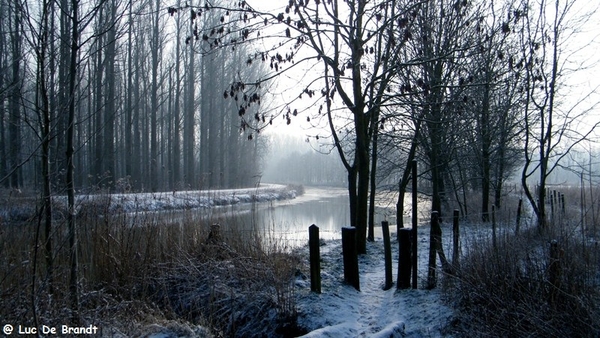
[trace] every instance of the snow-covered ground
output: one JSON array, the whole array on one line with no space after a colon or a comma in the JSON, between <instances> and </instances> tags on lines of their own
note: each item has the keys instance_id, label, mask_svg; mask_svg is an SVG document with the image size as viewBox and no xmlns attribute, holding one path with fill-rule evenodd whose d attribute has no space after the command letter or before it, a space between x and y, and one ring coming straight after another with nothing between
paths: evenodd
<instances>
[{"instance_id":1,"label":"snow-covered ground","mask_svg":"<svg viewBox=\"0 0 600 338\"><path fill-rule=\"evenodd\" d=\"M299 314L298 325L310 331L305 337L445 337L452 336L452 332L447 328L454 314L453 309L446 305L442 299L440 279L438 277L438 288L429 291L423 288L427 275L427 269L429 238L429 226L418 226L418 251L419 288L398 290L395 286L384 292L385 270L383 240L377 237L375 242L367 242L367 254L359 256L360 292L344 282L341 240L327 241L321 248L321 262L322 294L317 294L310 291L310 276L308 272L296 280L297 304ZM461 228L463 244L480 236L489 236L489 230L470 225ZM451 252L449 246L452 242L451 224L443 223L443 243L446 256L451 260ZM392 250L394 283L397 278L398 243L392 233ZM303 248L302 254L308 267L308 248ZM440 263L438 258L438 274L441 274Z\"/></svg>"},{"instance_id":2,"label":"snow-covered ground","mask_svg":"<svg viewBox=\"0 0 600 338\"><path fill-rule=\"evenodd\" d=\"M182 209L206 208L216 206L231 205L241 203L261 202L286 199L291 199L296 197L296 191L288 189L285 185L264 184L256 188L236 189L209 190L191 191L180 191L153 193L120 194L102 195L92 195L78 196L77 200L78 204L96 200L105 201L108 199L110 203L110 210L117 210L127 212L154 211Z\"/></svg>"}]
</instances>

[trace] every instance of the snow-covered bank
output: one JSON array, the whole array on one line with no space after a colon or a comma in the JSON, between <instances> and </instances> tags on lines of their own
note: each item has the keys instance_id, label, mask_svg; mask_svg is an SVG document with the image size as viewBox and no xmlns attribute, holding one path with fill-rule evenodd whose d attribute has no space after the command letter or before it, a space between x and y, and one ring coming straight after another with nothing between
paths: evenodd
<instances>
[{"instance_id":1,"label":"snow-covered bank","mask_svg":"<svg viewBox=\"0 0 600 338\"><path fill-rule=\"evenodd\" d=\"M139 212L169 210L177 210L201 208L206 208L243 203L262 202L295 198L297 194L296 190L289 188L284 185L264 184L256 188L214 190L182 191L151 193L118 194L102 195L88 195L76 197L78 206L95 205L99 202L102 207L111 212L119 211L128 213L131 212ZM66 203L65 197L56 199L61 203Z\"/></svg>"},{"instance_id":2,"label":"snow-covered bank","mask_svg":"<svg viewBox=\"0 0 600 338\"><path fill-rule=\"evenodd\" d=\"M202 208L209 208L215 206L233 205L241 203L264 202L277 200L294 199L298 195L298 191L289 186L273 184L264 184L254 188L232 189L164 192L145 193L90 194L76 195L77 212L86 212L91 210L97 214L121 212L126 213L171 210L180 210ZM19 221L28 219L35 214L35 202L30 204L12 205L8 204L0 207L0 220L11 221ZM53 201L57 210L66 210L67 196L54 196Z\"/></svg>"}]
</instances>

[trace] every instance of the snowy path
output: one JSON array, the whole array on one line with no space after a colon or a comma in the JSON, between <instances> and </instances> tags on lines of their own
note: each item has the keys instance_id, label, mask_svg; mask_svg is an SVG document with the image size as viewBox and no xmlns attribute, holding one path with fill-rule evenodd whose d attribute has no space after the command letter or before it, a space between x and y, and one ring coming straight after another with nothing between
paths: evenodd
<instances>
[{"instance_id":1,"label":"snowy path","mask_svg":"<svg viewBox=\"0 0 600 338\"><path fill-rule=\"evenodd\" d=\"M429 236L429 226L421 226L419 230L419 289L396 290L395 286L386 291L383 290L384 276L384 262L383 241L378 237L375 242L367 243L367 254L359 257L359 265L361 292L343 282L343 266L341 240L329 241L321 248L322 294L310 293L310 277L307 271L306 279L298 280L296 284L299 316L299 325L311 331L304 337L435 337L448 336L448 332L442 332L454 312L442 302L440 289L426 290L421 288L426 277L427 251ZM393 278L397 279L397 261L398 243L392 233ZM444 244L449 243L448 229L444 229ZM308 250L304 253L308 258Z\"/></svg>"}]
</instances>

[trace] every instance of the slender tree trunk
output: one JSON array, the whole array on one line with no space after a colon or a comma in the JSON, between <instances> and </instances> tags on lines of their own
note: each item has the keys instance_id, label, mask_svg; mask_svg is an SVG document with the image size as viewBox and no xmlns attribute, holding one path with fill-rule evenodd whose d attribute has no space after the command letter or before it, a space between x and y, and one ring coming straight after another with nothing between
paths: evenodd
<instances>
[{"instance_id":1,"label":"slender tree trunk","mask_svg":"<svg viewBox=\"0 0 600 338\"><path fill-rule=\"evenodd\" d=\"M370 192L368 222L368 241L374 241L375 213L376 177L378 147L377 140L378 142L379 120L379 111L378 109L373 113L373 118L371 122L372 138L371 168L370 181Z\"/></svg>"},{"instance_id":2,"label":"slender tree trunk","mask_svg":"<svg viewBox=\"0 0 600 338\"><path fill-rule=\"evenodd\" d=\"M43 193L42 197L44 217L44 253L46 264L46 271L48 283L48 294L54 294L52 240L51 236L52 232L52 214L51 191L50 164L50 149L51 127L50 105L48 96L46 63L48 43L48 34L50 33L48 23L49 3L45 1L42 8L42 19L39 38L39 51L37 57L37 102L36 106L41 117L42 123L41 137L42 139L42 156L41 161Z\"/></svg>"},{"instance_id":3,"label":"slender tree trunk","mask_svg":"<svg viewBox=\"0 0 600 338\"><path fill-rule=\"evenodd\" d=\"M8 129L9 139L9 171L11 172L10 179L10 186L16 189L20 188L20 180L21 170L19 167L20 163L21 141L21 107L20 103L21 97L21 64L22 60L21 41L21 24L20 11L15 9L12 24L11 43L12 41L12 79L11 84L12 88L9 100L9 125Z\"/></svg>"},{"instance_id":4,"label":"slender tree trunk","mask_svg":"<svg viewBox=\"0 0 600 338\"><path fill-rule=\"evenodd\" d=\"M209 83L203 80L212 78L213 74L209 73L209 68L213 68L212 58L214 58L214 54L203 58L200 62L202 63L200 77L201 81L200 98L201 96L200 111L200 149L199 160L200 162L198 167L201 174L200 181L201 189L210 188L210 184L208 174L211 169L210 166L211 165L209 140L209 131L210 127L209 116L212 114L210 106L212 99L210 95ZM216 82L216 78L212 80Z\"/></svg>"},{"instance_id":5,"label":"slender tree trunk","mask_svg":"<svg viewBox=\"0 0 600 338\"><path fill-rule=\"evenodd\" d=\"M117 38L116 34L117 26L117 4L114 0L108 3L110 11L109 23L111 27L108 31L107 38L107 42L105 59L106 65L106 80L107 84L106 95L106 100L104 112L103 129L103 139L104 143L101 145L103 148L103 173L109 174L107 185L110 187L114 187L115 180L118 178L115 167L115 147L114 143L115 133L116 99L116 89L117 81L115 76L116 42Z\"/></svg>"},{"instance_id":6,"label":"slender tree trunk","mask_svg":"<svg viewBox=\"0 0 600 338\"><path fill-rule=\"evenodd\" d=\"M404 228L403 210L404 212L404 201L407 187L409 182L416 179L415 177L411 177L412 163L415 158L417 146L417 140L419 136L420 129L420 125L421 121L417 120L415 128L415 133L412 140L402 178L399 183L398 198L396 206L397 232L398 237L399 235L399 229Z\"/></svg>"},{"instance_id":7,"label":"slender tree trunk","mask_svg":"<svg viewBox=\"0 0 600 338\"><path fill-rule=\"evenodd\" d=\"M368 217L368 208L369 176L369 157L366 136L364 139L358 142L357 146L358 150L356 155L360 158L357 162L357 171L358 175L357 180L357 196L356 217L357 239L357 250L359 254L366 254L366 236Z\"/></svg>"},{"instance_id":8,"label":"slender tree trunk","mask_svg":"<svg viewBox=\"0 0 600 338\"><path fill-rule=\"evenodd\" d=\"M140 104L141 100L140 85L141 72L142 72L140 56L141 51L140 50L139 41L136 41L136 46L135 50L134 63L135 70L134 75L134 86L132 89L133 93L132 120L133 135L132 148L133 153L132 158L132 175L134 178L136 185L136 190L140 190L142 186L141 179L142 181L141 164L142 156L141 137Z\"/></svg>"},{"instance_id":9,"label":"slender tree trunk","mask_svg":"<svg viewBox=\"0 0 600 338\"><path fill-rule=\"evenodd\" d=\"M180 42L179 29L177 29L176 40L175 81L175 95L173 113L172 119L174 124L173 153L174 154L172 164L174 189L181 183L181 179L180 168L181 164L180 127L181 123L180 118L181 84L180 63L181 55L180 48L181 50Z\"/></svg>"},{"instance_id":10,"label":"slender tree trunk","mask_svg":"<svg viewBox=\"0 0 600 338\"><path fill-rule=\"evenodd\" d=\"M357 204L357 174L356 167L354 166L348 170L348 185L349 195L350 217L351 227L356 227L356 222L357 218L356 216L357 212L356 208Z\"/></svg>"},{"instance_id":11,"label":"slender tree trunk","mask_svg":"<svg viewBox=\"0 0 600 338\"><path fill-rule=\"evenodd\" d=\"M482 172L482 188L481 192L482 196L482 202L481 209L483 222L489 222L489 208L490 186L490 169L491 165L490 161L491 143L490 125L489 121L490 95L490 82L493 80L487 71L483 93L480 132L481 132Z\"/></svg>"},{"instance_id":12,"label":"slender tree trunk","mask_svg":"<svg viewBox=\"0 0 600 338\"><path fill-rule=\"evenodd\" d=\"M158 101L158 68L160 63L159 56L159 26L160 0L156 0L155 5L156 5L153 26L153 30L151 46L152 64L152 77L151 81L152 85L151 92L150 125L151 129L150 134L150 183L152 191L158 191L158 166L159 168L157 131L158 123L157 119Z\"/></svg>"},{"instance_id":13,"label":"slender tree trunk","mask_svg":"<svg viewBox=\"0 0 600 338\"><path fill-rule=\"evenodd\" d=\"M188 186L193 188L197 187L195 176L195 153L194 149L195 141L195 60L195 52L193 48L194 42L193 38L189 40L188 53L188 66L186 70L187 77L186 82L186 92L184 96L186 99L186 103L184 117L184 128L183 133L184 145L183 143L184 172L185 180ZM190 34L193 30L193 21L190 25Z\"/></svg>"},{"instance_id":14,"label":"slender tree trunk","mask_svg":"<svg viewBox=\"0 0 600 338\"><path fill-rule=\"evenodd\" d=\"M219 124L218 128L219 132L218 142L220 149L218 153L219 161L218 159L219 168L217 173L219 177L218 182L219 189L226 187L225 182L225 155L229 149L229 148L226 142L226 134L225 121L227 116L226 111L226 102L223 100L219 100L219 112L218 116ZM220 88L225 88L225 82L224 80L226 75L225 66L225 62L221 62L221 82L222 86ZM215 97L220 97L217 93Z\"/></svg>"},{"instance_id":15,"label":"slender tree trunk","mask_svg":"<svg viewBox=\"0 0 600 338\"><path fill-rule=\"evenodd\" d=\"M66 180L66 188L68 203L68 209L67 218L70 259L71 265L69 283L69 291L71 304L72 318L75 323L79 323L79 298L78 275L78 261L75 210L74 166L74 139L75 117L76 89L76 79L77 61L79 50L79 0L72 0L71 16L72 30L69 75L69 99L68 110L67 141L66 157L67 161Z\"/></svg>"},{"instance_id":16,"label":"slender tree trunk","mask_svg":"<svg viewBox=\"0 0 600 338\"><path fill-rule=\"evenodd\" d=\"M93 172L95 176L94 184L99 186L102 184L103 170L103 159L104 155L102 146L104 142L103 139L104 135L102 131L102 115L103 111L102 107L104 103L102 99L103 92L102 79L104 74L102 58L102 54L99 50L96 52L97 64L95 71L95 88L94 99L95 103L94 112L94 123L92 131L94 136L93 145L94 153Z\"/></svg>"},{"instance_id":17,"label":"slender tree trunk","mask_svg":"<svg viewBox=\"0 0 600 338\"><path fill-rule=\"evenodd\" d=\"M98 13L99 20L96 29L97 33L95 54L96 60L96 67L94 71L95 77L95 85L94 99L95 105L93 115L94 113L94 143L93 145L95 156L93 164L94 166L93 171L96 177L93 183L99 186L103 183L104 153L103 144L104 146L103 120L102 116L104 112L103 106L105 102L103 98L104 90L103 83L105 63L103 59L104 54L102 50L104 42L105 36L99 33L104 30L104 18L103 7L101 6Z\"/></svg>"},{"instance_id":18,"label":"slender tree trunk","mask_svg":"<svg viewBox=\"0 0 600 338\"><path fill-rule=\"evenodd\" d=\"M5 103L5 95L3 92L0 96L0 179L4 179L8 173L7 166L8 161L6 148L5 117L6 106ZM5 21L4 15L0 15L0 69L7 69L8 61L7 63L8 53L7 47L9 42L6 40ZM0 88L5 88L8 82L6 72L0 72ZM1 1L0 4L0 13L7 13L8 11L5 2ZM9 180L5 180L0 182L5 188L9 188Z\"/></svg>"},{"instance_id":19,"label":"slender tree trunk","mask_svg":"<svg viewBox=\"0 0 600 338\"><path fill-rule=\"evenodd\" d=\"M132 133L133 113L132 115L133 105L133 74L134 70L133 61L133 31L134 27L133 22L133 0L129 0L129 16L127 44L127 79L126 100L125 106L124 137L125 143L124 145L125 175L130 176L133 174L133 158Z\"/></svg>"}]
</instances>

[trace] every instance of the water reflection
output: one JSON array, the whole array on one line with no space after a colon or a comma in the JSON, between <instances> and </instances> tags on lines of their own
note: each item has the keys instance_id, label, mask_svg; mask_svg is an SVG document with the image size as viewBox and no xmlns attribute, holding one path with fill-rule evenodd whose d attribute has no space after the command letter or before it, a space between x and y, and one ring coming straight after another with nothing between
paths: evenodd
<instances>
[{"instance_id":1,"label":"water reflection","mask_svg":"<svg viewBox=\"0 0 600 338\"><path fill-rule=\"evenodd\" d=\"M320 238L328 240L341 238L341 228L350 224L349 206L347 189L341 188L306 187L304 194L292 200L277 201L216 207L209 209L202 209L183 211L170 211L168 218L176 223L191 220L197 224L206 226L216 222L220 223L223 231L234 228L238 231L250 233L258 233L266 243L276 243L289 247L295 247L305 245L308 240L308 227L312 224L319 226ZM394 216L395 212L391 205L379 203L376 209L375 226L375 237L381 237L380 223L384 220L388 220L392 225L396 223Z\"/></svg>"}]
</instances>

